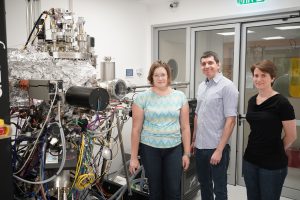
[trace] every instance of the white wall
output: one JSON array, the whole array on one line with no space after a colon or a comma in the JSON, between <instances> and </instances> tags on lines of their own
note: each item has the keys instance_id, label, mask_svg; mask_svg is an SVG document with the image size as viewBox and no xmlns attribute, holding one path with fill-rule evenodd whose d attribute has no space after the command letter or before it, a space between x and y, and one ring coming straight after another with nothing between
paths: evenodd
<instances>
[{"instance_id":1,"label":"white wall","mask_svg":"<svg viewBox=\"0 0 300 200\"><path fill-rule=\"evenodd\" d=\"M20 48L25 45L27 35L26 28L26 6L25 1L13 0L5 0L6 20L7 41L7 44L8 48Z\"/></svg>"},{"instance_id":2,"label":"white wall","mask_svg":"<svg viewBox=\"0 0 300 200\"><path fill-rule=\"evenodd\" d=\"M147 67L146 61L147 49L146 37L147 15L145 15L146 11L146 7L142 4L138 4L132 1L116 0L88 0L84 1L80 0L74 0L74 12L79 16L83 16L86 20L86 31L95 37L96 44L96 52L101 61L104 56L111 56L116 63L116 76L120 78L125 78L125 68L131 68L138 69ZM136 75L135 77L134 82L143 82Z\"/></svg>"},{"instance_id":3,"label":"white wall","mask_svg":"<svg viewBox=\"0 0 300 200\"><path fill-rule=\"evenodd\" d=\"M231 16L238 15L253 13L253 14L268 11L272 11L281 9L294 8L300 5L300 0L266 0L262 3L251 4L247 5L238 5L236 0L178 0L179 4L177 8L172 9L169 7L170 1L162 1L158 4L153 4L149 6L149 14L150 24L158 24L176 22L194 20L205 19L219 17L227 17Z\"/></svg>"}]
</instances>

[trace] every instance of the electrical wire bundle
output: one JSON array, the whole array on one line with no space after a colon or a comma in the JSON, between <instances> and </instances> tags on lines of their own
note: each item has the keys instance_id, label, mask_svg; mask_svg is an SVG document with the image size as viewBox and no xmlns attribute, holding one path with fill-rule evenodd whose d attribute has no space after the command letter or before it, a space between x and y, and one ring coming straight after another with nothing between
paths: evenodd
<instances>
[{"instance_id":1,"label":"electrical wire bundle","mask_svg":"<svg viewBox=\"0 0 300 200\"><path fill-rule=\"evenodd\" d=\"M11 107L11 119L15 129L12 139L13 164L15 193L15 199L40 199L44 200L49 199L54 200L64 199L81 200L94 198L101 199L107 199L113 195L104 190L102 186L105 175L109 174L112 161L119 152L118 137L114 131L118 129L118 125L117 121L121 120L124 124L128 120L132 102L127 99L111 102L109 106L103 111L96 111L78 108L71 108L71 114L68 106L64 105L57 96L62 94L58 93L57 84L55 92L50 101L44 101L29 105L28 107ZM72 160L77 160L74 165L69 166Z\"/></svg>"}]
</instances>

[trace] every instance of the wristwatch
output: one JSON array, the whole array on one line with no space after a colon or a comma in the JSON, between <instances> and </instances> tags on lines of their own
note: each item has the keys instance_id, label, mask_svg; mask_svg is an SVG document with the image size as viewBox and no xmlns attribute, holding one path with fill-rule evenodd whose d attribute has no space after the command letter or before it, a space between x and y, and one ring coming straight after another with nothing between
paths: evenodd
<instances>
[{"instance_id":1,"label":"wristwatch","mask_svg":"<svg viewBox=\"0 0 300 200\"><path fill-rule=\"evenodd\" d=\"M185 153L182 155L186 155L189 159L191 157L191 153Z\"/></svg>"}]
</instances>

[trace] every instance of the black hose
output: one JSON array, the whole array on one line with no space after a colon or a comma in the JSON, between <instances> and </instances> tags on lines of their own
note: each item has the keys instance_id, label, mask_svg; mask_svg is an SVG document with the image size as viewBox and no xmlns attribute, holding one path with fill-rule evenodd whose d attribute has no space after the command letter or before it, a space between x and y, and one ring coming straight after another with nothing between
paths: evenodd
<instances>
[{"instance_id":1,"label":"black hose","mask_svg":"<svg viewBox=\"0 0 300 200\"><path fill-rule=\"evenodd\" d=\"M48 12L47 11L43 11L40 15L36 22L35 23L35 24L28 38L24 47L24 49L26 49L32 35L40 20L43 15L44 14L48 14Z\"/></svg>"}]
</instances>

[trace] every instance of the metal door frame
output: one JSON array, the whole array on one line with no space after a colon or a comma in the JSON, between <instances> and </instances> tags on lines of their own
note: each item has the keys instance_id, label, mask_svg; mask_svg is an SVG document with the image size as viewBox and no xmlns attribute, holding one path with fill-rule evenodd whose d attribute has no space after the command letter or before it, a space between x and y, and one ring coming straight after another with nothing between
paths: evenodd
<instances>
[{"instance_id":1,"label":"metal door frame","mask_svg":"<svg viewBox=\"0 0 300 200\"><path fill-rule=\"evenodd\" d=\"M191 52L190 78L190 93L191 97L194 97L195 92L198 86L196 85L195 84L195 70L195 66L196 60L195 62L196 54L195 56L196 50L196 32L203 31L215 30L220 29L224 29L233 28L235 33L234 38L234 45L233 78L233 82L236 86L238 89L239 75L239 62L240 54L239 56L240 40L240 23L233 23L235 24L220 25L201 27L192 28L191 31L191 37L190 35L191 41L191 48L190 52ZM237 127L236 125L231 136L230 143L231 148L230 155L230 168L228 168L228 183L234 185L236 184L236 157L237 135Z\"/></svg>"},{"instance_id":2,"label":"metal door frame","mask_svg":"<svg viewBox=\"0 0 300 200\"><path fill-rule=\"evenodd\" d=\"M245 23L241 24L241 49L240 58L241 62L240 63L240 72L239 93L240 91L239 98L239 112L241 116L245 116L246 111L244 109L245 103L244 105L245 83L246 78L245 75L246 53L246 48L247 48L246 44L247 38L247 28L251 27L255 27L271 25L278 24L278 25L291 23L300 22L300 18L289 18L284 20L282 19L274 20L270 20L257 22L253 22ZM241 123L241 124L238 128L238 138L237 145L238 143L237 150L237 184L240 185L245 186L244 180L242 176L242 167L243 153L244 128L244 124L242 123L247 122L243 119L242 118ZM295 199L299 198L300 194L300 191L291 188L283 187L282 194L284 196Z\"/></svg>"},{"instance_id":3,"label":"metal door frame","mask_svg":"<svg viewBox=\"0 0 300 200\"><path fill-rule=\"evenodd\" d=\"M178 25L180 26L165 27L159 28L152 27L152 36L153 40L152 45L152 52L151 50L152 56L151 54L152 61L150 62L152 62L159 59L159 31L165 31L172 30L185 29L186 33L186 58L185 65L187 70L189 70L190 62L190 32L191 28L187 26L182 26ZM190 89L191 85L190 83L187 87L187 94L186 94L188 98L191 98ZM186 74L185 80L190 80L190 74L188 71Z\"/></svg>"}]
</instances>

